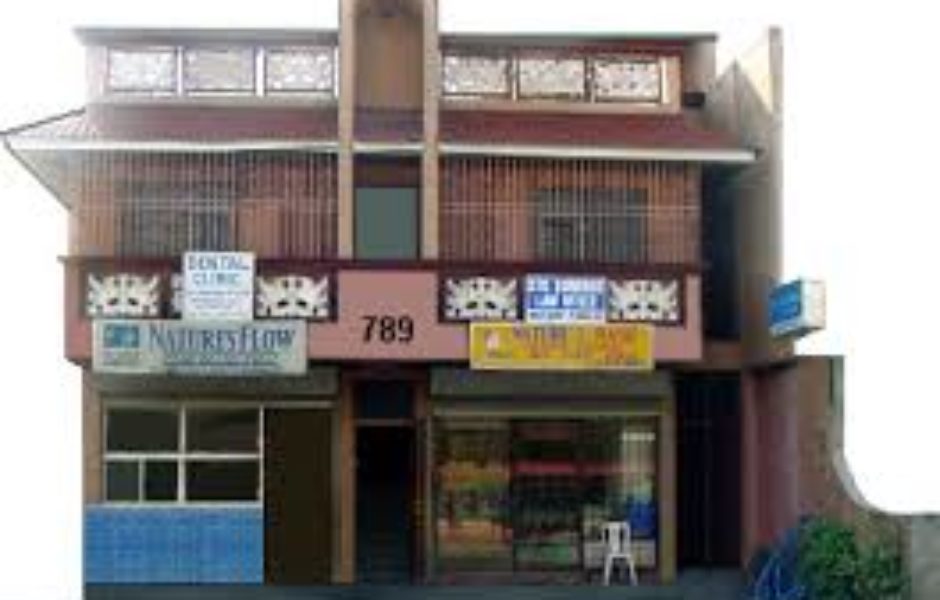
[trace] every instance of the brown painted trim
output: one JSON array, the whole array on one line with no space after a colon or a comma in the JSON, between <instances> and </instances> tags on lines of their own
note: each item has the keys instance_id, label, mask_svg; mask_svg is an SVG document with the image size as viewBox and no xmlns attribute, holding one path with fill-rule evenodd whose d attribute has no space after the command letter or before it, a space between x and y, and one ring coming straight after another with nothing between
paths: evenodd
<instances>
[{"instance_id":1,"label":"brown painted trim","mask_svg":"<svg viewBox=\"0 0 940 600\"><path fill-rule=\"evenodd\" d=\"M446 316L446 282L448 278L488 277L505 280L512 279L516 280L516 299L519 310L515 321L525 322L524 292L526 275L551 275L566 276L572 274L566 270L547 273L536 270L528 270L516 274L497 274L492 271L442 271L438 279L438 322L446 324L497 321L506 321L506 319L485 319L451 318ZM607 280L629 280L633 278L651 279L666 282L677 281L677 295L679 303L678 321L629 319L608 319L607 323L643 323L663 327L685 327L687 323L687 314L688 310L686 274L670 276L660 276L638 275L632 272L612 275L605 273Z\"/></svg>"},{"instance_id":2,"label":"brown painted trim","mask_svg":"<svg viewBox=\"0 0 940 600\"><path fill-rule=\"evenodd\" d=\"M79 301L73 308L78 319L92 319L87 310L88 278L90 274L105 275L128 271L142 275L154 275L159 277L159 313L151 317L132 317L141 320L153 319L180 318L172 312L172 276L181 272L179 259L172 258L160 259L126 259L122 258L106 259L75 259L68 257L62 261L67 269L77 269L79 278ZM320 268L315 264L307 261L285 262L280 261L266 262L264 269L257 269L256 276L303 275L328 278L331 292L329 296L329 315L325 317L311 317L303 319L309 323L329 323L337 321L340 302L340 296L338 278L335 270ZM255 319L263 321L274 317L264 317L254 315Z\"/></svg>"},{"instance_id":3,"label":"brown painted trim","mask_svg":"<svg viewBox=\"0 0 940 600\"><path fill-rule=\"evenodd\" d=\"M323 271L332 270L438 270L459 273L467 272L508 273L530 272L547 273L581 273L627 275L671 275L700 274L708 266L703 262L677 263L616 263L537 261L464 261L419 259L411 260L369 260L326 258L284 258L256 258L256 265L262 269L291 269L308 268ZM113 266L117 268L151 268L179 262L180 257L142 257L86 256L69 255L58 258L63 263L82 263L93 266Z\"/></svg>"},{"instance_id":4,"label":"brown painted trim","mask_svg":"<svg viewBox=\"0 0 940 600\"><path fill-rule=\"evenodd\" d=\"M467 53L501 53L519 51L537 51L570 54L584 54L622 52L650 52L659 55L680 55L694 39L652 39L630 38L624 35L614 36L603 36L595 34L512 34L462 34L446 33L441 35L440 48L446 53L456 52Z\"/></svg>"},{"instance_id":5,"label":"brown painted trim","mask_svg":"<svg viewBox=\"0 0 940 600\"><path fill-rule=\"evenodd\" d=\"M338 505L333 508L339 532L336 549L337 555L334 567L335 582L348 584L355 583L356 541L356 517L355 502L356 498L355 457L356 429L354 424L352 384L342 371L340 377L340 394L335 412L337 430L336 439L338 449L334 464L336 471Z\"/></svg>"}]
</instances>

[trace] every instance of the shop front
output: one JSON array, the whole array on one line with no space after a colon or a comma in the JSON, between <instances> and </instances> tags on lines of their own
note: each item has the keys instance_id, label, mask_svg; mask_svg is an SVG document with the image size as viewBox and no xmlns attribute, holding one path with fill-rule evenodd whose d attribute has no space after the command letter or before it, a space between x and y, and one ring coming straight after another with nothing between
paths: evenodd
<instances>
[{"instance_id":1,"label":"shop front","mask_svg":"<svg viewBox=\"0 0 940 600\"><path fill-rule=\"evenodd\" d=\"M652 326L618 323L449 322L438 311L438 274L428 271L340 270L333 281L341 296L336 316L328 320L95 319L92 329L92 369L85 371L86 443L86 578L89 583L239 583L272 584L379 583L580 583L598 580L603 560L602 527L612 521L629 523L636 562L643 581L670 581L676 571L676 435L673 371L654 368L654 360L680 346L668 336L694 339L694 321L652 338ZM397 296L374 294L377 289L403 290Z\"/></svg>"},{"instance_id":2,"label":"shop front","mask_svg":"<svg viewBox=\"0 0 940 600\"><path fill-rule=\"evenodd\" d=\"M631 527L634 552L642 577L662 576L674 569L674 487L672 393L670 376L660 373L630 376L521 373L470 373L453 368L432 371L434 480L433 495L434 562L431 569L433 579L443 582L533 582L580 583L598 579L603 562L602 526L609 521L627 521Z\"/></svg>"},{"instance_id":3,"label":"shop front","mask_svg":"<svg viewBox=\"0 0 940 600\"><path fill-rule=\"evenodd\" d=\"M96 435L101 453L85 456L89 495L86 510L86 578L89 583L229 583L308 584L344 582L344 567L357 583L579 583L597 580L602 560L600 528L609 519L630 522L641 578L657 578L672 564L671 382L667 375L611 376L475 373L464 368L403 365L372 367L317 368L299 379L206 378L199 380L150 376L86 375L86 435ZM97 434L88 427L100 422Z\"/></svg>"}]
</instances>

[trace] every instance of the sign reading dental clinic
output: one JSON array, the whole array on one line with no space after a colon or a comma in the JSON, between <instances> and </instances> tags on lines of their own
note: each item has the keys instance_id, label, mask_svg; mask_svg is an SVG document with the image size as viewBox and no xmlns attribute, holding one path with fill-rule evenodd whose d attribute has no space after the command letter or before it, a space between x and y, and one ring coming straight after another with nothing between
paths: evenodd
<instances>
[{"instance_id":1,"label":"sign reading dental clinic","mask_svg":"<svg viewBox=\"0 0 940 600\"><path fill-rule=\"evenodd\" d=\"M186 252L183 257L183 292L182 315L184 320L199 321L249 321L253 318L254 298L254 280L255 262L253 253L239 252Z\"/></svg>"}]
</instances>

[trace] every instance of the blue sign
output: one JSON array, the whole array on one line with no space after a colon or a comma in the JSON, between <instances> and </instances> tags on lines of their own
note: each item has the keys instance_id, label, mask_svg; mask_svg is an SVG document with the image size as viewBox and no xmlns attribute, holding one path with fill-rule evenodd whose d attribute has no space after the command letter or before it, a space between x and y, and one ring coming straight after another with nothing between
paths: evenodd
<instances>
[{"instance_id":1,"label":"blue sign","mask_svg":"<svg viewBox=\"0 0 940 600\"><path fill-rule=\"evenodd\" d=\"M583 277L540 275L528 275L526 279L524 300L525 320L531 323L602 323L606 321L607 309L607 280L602 277Z\"/></svg>"},{"instance_id":2,"label":"blue sign","mask_svg":"<svg viewBox=\"0 0 940 600\"><path fill-rule=\"evenodd\" d=\"M821 281L796 280L776 287L771 294L769 306L769 320L771 334L775 336L800 335L823 328L825 324L825 290Z\"/></svg>"}]
</instances>

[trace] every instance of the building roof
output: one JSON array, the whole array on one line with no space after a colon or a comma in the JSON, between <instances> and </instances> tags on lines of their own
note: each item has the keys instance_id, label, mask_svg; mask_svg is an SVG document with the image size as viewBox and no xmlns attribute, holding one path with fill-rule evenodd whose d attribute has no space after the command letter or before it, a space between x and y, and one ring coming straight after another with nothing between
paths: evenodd
<instances>
[{"instance_id":1,"label":"building roof","mask_svg":"<svg viewBox=\"0 0 940 600\"><path fill-rule=\"evenodd\" d=\"M154 44L206 42L305 43L316 42L328 42L337 43L339 32L335 29L280 28L179 28L127 27L78 27L73 31L83 44L99 44L150 43Z\"/></svg>"},{"instance_id":2,"label":"building roof","mask_svg":"<svg viewBox=\"0 0 940 600\"><path fill-rule=\"evenodd\" d=\"M604 32L584 31L586 32L447 32L441 34L440 43L443 48L465 48L469 47L486 48L548 48L557 47L571 49L619 51L617 50L642 50L679 51L691 44L716 41L718 35L708 32Z\"/></svg>"},{"instance_id":3,"label":"building roof","mask_svg":"<svg viewBox=\"0 0 940 600\"><path fill-rule=\"evenodd\" d=\"M441 119L441 139L446 142L475 144L580 147L637 147L660 148L729 149L739 147L726 135L699 126L683 115L619 114L581 114L538 112L450 110L443 112Z\"/></svg>"},{"instance_id":4,"label":"building roof","mask_svg":"<svg viewBox=\"0 0 940 600\"><path fill-rule=\"evenodd\" d=\"M312 107L273 107L261 109L247 106L194 106L154 104L148 105L94 106L82 109L11 132L10 137L21 147L39 149L91 149L109 146L130 147L153 143L214 145L295 142L335 142L337 135L337 114L334 106Z\"/></svg>"},{"instance_id":5,"label":"building roof","mask_svg":"<svg viewBox=\"0 0 940 600\"><path fill-rule=\"evenodd\" d=\"M162 104L156 105L95 105L7 133L16 150L138 150L177 151L304 148L334 149L337 145L337 111L335 105L312 107L204 106ZM603 158L682 160L713 162L750 162L755 154L724 134L704 127L684 114L632 114L450 109L443 109L440 118L440 137L442 154L497 154L527 156L577 156ZM423 117L419 110L359 109L355 118L356 151L396 151L419 152L423 141Z\"/></svg>"}]
</instances>

